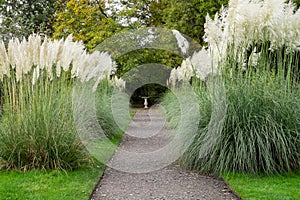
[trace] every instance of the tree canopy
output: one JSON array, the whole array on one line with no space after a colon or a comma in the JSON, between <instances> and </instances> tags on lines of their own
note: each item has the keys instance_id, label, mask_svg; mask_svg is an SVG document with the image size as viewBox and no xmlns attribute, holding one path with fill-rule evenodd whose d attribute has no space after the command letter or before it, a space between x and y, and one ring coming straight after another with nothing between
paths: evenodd
<instances>
[{"instance_id":1,"label":"tree canopy","mask_svg":"<svg viewBox=\"0 0 300 200\"><path fill-rule=\"evenodd\" d=\"M66 36L72 33L75 40L81 40L86 46L88 50L92 50L100 43L105 39L109 37L117 31L121 30L121 26L115 22L112 18L107 16L105 12L105 6L103 1L77 0L70 0L64 4L64 9L58 9L56 14L55 21L53 27L54 31L53 36L55 38L67 37Z\"/></svg>"},{"instance_id":2,"label":"tree canopy","mask_svg":"<svg viewBox=\"0 0 300 200\"><path fill-rule=\"evenodd\" d=\"M201 44L203 43L204 28L205 18L207 14L212 15L220 9L222 5L227 5L229 0L218 0L214 1L194 0L185 1L177 0L111 0L108 2L118 2L123 5L119 5L119 10L113 3L111 8L113 17L114 15L124 27L131 29L142 27L161 27L169 29L174 29L190 37ZM176 67L180 65L182 61L179 57L164 51L157 51L146 50L142 51L140 50L121 57L118 61L120 68L117 73L121 75L142 63L152 62L156 62L167 65L172 67Z\"/></svg>"},{"instance_id":3,"label":"tree canopy","mask_svg":"<svg viewBox=\"0 0 300 200\"><path fill-rule=\"evenodd\" d=\"M53 30L53 21L56 8L55 3L56 0L0 0L0 8L1 20L0 27L0 39L4 40L8 40L9 38L16 37L20 38L25 37L33 33L39 33L49 35L51 35Z\"/></svg>"},{"instance_id":4,"label":"tree canopy","mask_svg":"<svg viewBox=\"0 0 300 200\"><path fill-rule=\"evenodd\" d=\"M171 29L175 29L181 32L198 41L198 42L202 42L202 38L204 34L204 28L205 18L207 14L213 15L215 13L220 9L222 5L226 6L228 4L228 0L216 0L212 1L202 0L191 0L187 1L175 0L127 0L122 2L126 8L119 14L126 19L129 26L133 27L146 26L150 26L163 27Z\"/></svg>"}]
</instances>

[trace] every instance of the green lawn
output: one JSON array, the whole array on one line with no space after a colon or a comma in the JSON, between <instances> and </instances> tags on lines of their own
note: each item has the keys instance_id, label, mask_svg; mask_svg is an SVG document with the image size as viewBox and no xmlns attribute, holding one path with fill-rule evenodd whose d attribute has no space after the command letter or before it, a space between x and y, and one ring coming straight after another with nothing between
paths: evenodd
<instances>
[{"instance_id":1,"label":"green lawn","mask_svg":"<svg viewBox=\"0 0 300 200\"><path fill-rule=\"evenodd\" d=\"M300 172L281 175L264 176L266 175L259 176L243 174L228 174L223 177L226 181L237 194L239 194L242 199L249 200L259 199L260 200L266 199L271 200L300 200Z\"/></svg>"},{"instance_id":2,"label":"green lawn","mask_svg":"<svg viewBox=\"0 0 300 200\"><path fill-rule=\"evenodd\" d=\"M13 172L0 172L0 199L27 200L35 200L42 199L57 200L61 199L68 200L88 199L94 187L98 181L104 170L104 166L99 167L91 167L71 172L65 173L61 171L55 171L47 172L39 170L27 172L26 173L11 171Z\"/></svg>"},{"instance_id":3,"label":"green lawn","mask_svg":"<svg viewBox=\"0 0 300 200\"><path fill-rule=\"evenodd\" d=\"M82 167L84 168L74 171L69 171L67 172L54 170L52 171L35 170L26 172L8 171L0 172L0 200L9 199L18 200L16 199L25 200L45 200L43 199L52 200L81 200L88 199L103 173L105 166L101 164L91 164L93 165ZM113 147L100 140L98 144L102 153L103 160L108 160L116 149L110 148ZM112 142L116 144L119 142L119 139L113 139Z\"/></svg>"}]
</instances>

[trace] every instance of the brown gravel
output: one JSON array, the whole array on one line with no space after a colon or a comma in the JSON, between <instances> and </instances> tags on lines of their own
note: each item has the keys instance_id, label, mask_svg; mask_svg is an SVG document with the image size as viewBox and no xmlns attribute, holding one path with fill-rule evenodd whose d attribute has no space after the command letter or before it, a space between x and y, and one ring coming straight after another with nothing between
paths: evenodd
<instances>
[{"instance_id":1,"label":"brown gravel","mask_svg":"<svg viewBox=\"0 0 300 200\"><path fill-rule=\"evenodd\" d=\"M177 164L173 164L158 170L147 173L129 173L109 168L105 171L103 176L99 182L89 200L200 200L239 199L230 189L223 180L214 178L182 170ZM156 109L142 110L138 111L127 129L120 146L113 157L111 162L116 166L121 166L125 169L133 166L135 164L124 164L124 158L119 150L124 150L132 152L150 152L162 147L172 139L171 132L161 114ZM138 165L147 168L147 160L140 159ZM153 137L145 138L148 135ZM155 136L152 135L157 132ZM141 136L142 138L136 137Z\"/></svg>"}]
</instances>

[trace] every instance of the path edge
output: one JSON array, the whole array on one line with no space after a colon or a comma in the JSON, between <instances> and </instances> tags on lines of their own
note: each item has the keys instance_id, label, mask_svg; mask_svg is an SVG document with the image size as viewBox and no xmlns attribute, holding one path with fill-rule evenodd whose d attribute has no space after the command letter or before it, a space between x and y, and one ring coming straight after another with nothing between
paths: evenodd
<instances>
[{"instance_id":1,"label":"path edge","mask_svg":"<svg viewBox=\"0 0 300 200\"><path fill-rule=\"evenodd\" d=\"M104 167L104 168L103 172L98 181L95 185L94 188L91 193L88 199L88 200L92 200L92 198L94 195L98 187L99 188L98 186L100 186L100 184L104 177L105 173L109 168L110 170L110 167L104 164L103 163ZM123 138L123 134L124 135L126 131L125 129L124 133L123 133L117 148L114 151L114 152L110 158L109 161L111 161L111 160L114 156L116 153L119 146L122 142ZM128 124L128 127L129 125L135 116L137 112L137 109L134 109L135 111L134 115L132 116L131 120Z\"/></svg>"}]
</instances>

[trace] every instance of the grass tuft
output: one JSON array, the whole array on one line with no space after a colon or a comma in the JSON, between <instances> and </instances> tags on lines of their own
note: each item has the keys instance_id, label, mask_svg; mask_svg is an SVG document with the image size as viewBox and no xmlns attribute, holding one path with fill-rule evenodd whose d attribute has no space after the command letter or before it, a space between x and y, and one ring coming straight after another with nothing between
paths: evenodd
<instances>
[{"instance_id":1,"label":"grass tuft","mask_svg":"<svg viewBox=\"0 0 300 200\"><path fill-rule=\"evenodd\" d=\"M77 136L72 115L72 81L66 72L59 78L54 75L53 80L49 80L45 71L36 82L32 85L32 75L24 75L20 82L15 82L15 78L8 78L3 81L3 105L1 118L0 135L0 156L3 162L2 167L6 169L17 169L25 171L33 169L74 169L79 168L81 164L89 160L82 144Z\"/></svg>"}]
</instances>

